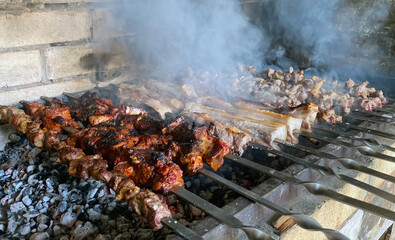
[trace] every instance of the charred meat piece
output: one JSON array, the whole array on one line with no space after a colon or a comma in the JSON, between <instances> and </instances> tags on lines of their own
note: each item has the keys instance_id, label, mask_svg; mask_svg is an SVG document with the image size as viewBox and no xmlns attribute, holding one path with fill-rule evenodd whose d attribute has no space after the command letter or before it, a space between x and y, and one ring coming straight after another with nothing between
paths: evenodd
<instances>
[{"instance_id":1,"label":"charred meat piece","mask_svg":"<svg viewBox=\"0 0 395 240\"><path fill-rule=\"evenodd\" d=\"M49 106L45 106L41 104L35 102L24 105L27 110L27 114L33 118L41 121L43 126L48 129L54 131L61 133L63 126L70 126L78 129L80 128L77 122L71 117L70 108L67 107L58 103L57 100L53 100L52 104Z\"/></svg>"}]
</instances>

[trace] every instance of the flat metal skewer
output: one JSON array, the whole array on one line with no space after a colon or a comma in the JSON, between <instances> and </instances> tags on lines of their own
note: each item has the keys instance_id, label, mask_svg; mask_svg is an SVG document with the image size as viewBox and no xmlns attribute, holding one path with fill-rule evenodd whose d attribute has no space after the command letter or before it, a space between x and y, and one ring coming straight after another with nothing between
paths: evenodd
<instances>
[{"instance_id":1,"label":"flat metal skewer","mask_svg":"<svg viewBox=\"0 0 395 240\"><path fill-rule=\"evenodd\" d=\"M231 154L230 154L225 157L229 160L235 162L244 166L261 172L272 177L288 183L293 184L304 186L308 191L314 195L322 196L330 198L337 201L372 213L394 221L395 219L395 213L389 210L357 199L353 198L347 196L336 192L318 183L313 182L309 182L303 181L293 176L262 165L248 160L244 158Z\"/></svg>"},{"instance_id":2,"label":"flat metal skewer","mask_svg":"<svg viewBox=\"0 0 395 240\"><path fill-rule=\"evenodd\" d=\"M395 148L385 144L379 143L377 140L369 138L365 138L348 133L343 131L339 131L332 128L313 126L311 128L315 129L331 133L354 140L360 141L366 146L373 148L379 148L382 150L389 150L395 152ZM351 144L337 139L336 141L340 144L344 146L349 147L348 146L344 144ZM355 145L354 145L350 147L360 147Z\"/></svg>"},{"instance_id":3,"label":"flat metal skewer","mask_svg":"<svg viewBox=\"0 0 395 240\"><path fill-rule=\"evenodd\" d=\"M353 178L343 174L336 173L332 168L321 166L317 164L307 161L303 159L281 151L261 145L256 143L250 143L253 144L253 147L258 148L264 151L283 157L309 168L319 171L322 174L328 176L334 176L342 181L372 193L382 198L395 203L395 195L392 194L375 187ZM286 141L277 141L280 143L289 146L295 145L295 144L284 142ZM300 149L302 148L297 148Z\"/></svg>"},{"instance_id":4,"label":"flat metal skewer","mask_svg":"<svg viewBox=\"0 0 395 240\"><path fill-rule=\"evenodd\" d=\"M257 194L238 185L206 169L203 168L198 170L199 173L226 186L234 191L247 198L254 202L258 203L284 216L288 216L294 220L296 224L305 229L312 231L319 231L323 233L329 239L350 239L345 236L339 232L331 229L327 229L322 227L318 222L309 216L301 213L294 213L262 197Z\"/></svg>"},{"instance_id":5,"label":"flat metal skewer","mask_svg":"<svg viewBox=\"0 0 395 240\"><path fill-rule=\"evenodd\" d=\"M194 231L177 222L175 219L171 218L162 218L161 221L162 223L170 228L175 231L175 233L185 239L190 240L203 240L203 238Z\"/></svg>"},{"instance_id":6,"label":"flat metal skewer","mask_svg":"<svg viewBox=\"0 0 395 240\"><path fill-rule=\"evenodd\" d=\"M375 116L384 118L393 119L393 116L389 114L381 114L377 112L363 110L359 109L355 109L354 111L356 112L360 112L365 114Z\"/></svg>"},{"instance_id":7,"label":"flat metal skewer","mask_svg":"<svg viewBox=\"0 0 395 240\"><path fill-rule=\"evenodd\" d=\"M243 230L250 240L254 240L258 239L265 240L274 239L270 235L256 228L244 225L240 220L224 211L224 210L214 205L200 197L187 190L179 186L175 186L170 189L170 192L174 193L179 197L189 202L199 208L218 221L232 228L237 228Z\"/></svg>"},{"instance_id":8,"label":"flat metal skewer","mask_svg":"<svg viewBox=\"0 0 395 240\"><path fill-rule=\"evenodd\" d=\"M79 97L74 94L65 92L61 93L67 97L74 99L78 99Z\"/></svg>"},{"instance_id":9,"label":"flat metal skewer","mask_svg":"<svg viewBox=\"0 0 395 240\"><path fill-rule=\"evenodd\" d=\"M356 130L374 135L380 136L385 138L389 138L390 139L395 140L395 135L390 133L380 131L363 127L347 123L345 123L339 122L341 123L337 123L337 125L344 127L350 128Z\"/></svg>"},{"instance_id":10,"label":"flat metal skewer","mask_svg":"<svg viewBox=\"0 0 395 240\"><path fill-rule=\"evenodd\" d=\"M333 160L339 161L345 168L359 171L373 176L387 180L391 182L395 183L395 177L375 170L364 166L360 164L354 160L349 158L339 158L334 155L311 148L305 146L301 146L303 147L303 151L308 152L317 156L330 159ZM307 133L303 131L301 135L310 137L314 138L318 140L325 141L338 145L338 141L342 146L343 144L347 147L350 147L349 144L352 147L357 147L347 142L346 142L315 134L311 133ZM300 146L302 145L297 145Z\"/></svg>"},{"instance_id":11,"label":"flat metal skewer","mask_svg":"<svg viewBox=\"0 0 395 240\"><path fill-rule=\"evenodd\" d=\"M349 115L340 115L344 118L348 118L357 120L373 122L374 123L385 123L392 124L393 126L394 122L392 121L387 121L388 119L387 120L374 118L370 117L359 116L355 115L347 114Z\"/></svg>"},{"instance_id":12,"label":"flat metal skewer","mask_svg":"<svg viewBox=\"0 0 395 240\"><path fill-rule=\"evenodd\" d=\"M385 108L385 106L382 107L384 108L376 108L372 110L375 112L382 112L387 114L394 115L394 110L391 106L391 108Z\"/></svg>"}]
</instances>

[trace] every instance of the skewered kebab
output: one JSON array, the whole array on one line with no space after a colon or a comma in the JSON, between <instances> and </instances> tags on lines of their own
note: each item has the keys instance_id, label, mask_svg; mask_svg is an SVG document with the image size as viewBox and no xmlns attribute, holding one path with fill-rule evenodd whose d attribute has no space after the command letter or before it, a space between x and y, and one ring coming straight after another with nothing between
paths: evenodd
<instances>
[{"instance_id":1,"label":"skewered kebab","mask_svg":"<svg viewBox=\"0 0 395 240\"><path fill-rule=\"evenodd\" d=\"M160 220L165 217L170 217L171 214L161 195L154 193L149 190L142 190L134 184L132 180L125 176L122 172L115 170L107 171L107 163L100 154L89 155L85 155L81 149L75 148L59 140L58 132L45 128L41 128L41 124L40 120L35 120L21 109L17 109L7 106L0 106L0 122L9 123L14 126L18 132L25 133L29 139L35 139L36 146L44 146L49 150L59 152L58 156L59 162L68 164L68 170L71 175L78 176L86 179L90 177L94 179L105 181L109 187L113 189L117 195L117 199L129 202L137 213L145 217L154 229L158 229L162 226Z\"/></svg>"},{"instance_id":2,"label":"skewered kebab","mask_svg":"<svg viewBox=\"0 0 395 240\"><path fill-rule=\"evenodd\" d=\"M271 109L275 109L286 106L291 107L296 107L304 103L313 102L319 106L320 111L326 111L340 106L341 112L348 114L351 108L364 109L370 111L375 108L379 108L388 101L383 95L382 91L378 91L373 88L367 88L368 81L358 85L350 79L347 80L344 87L335 81L331 87L335 90L328 91L322 88L324 80L314 76L310 79L305 78L302 71L293 71L292 67L288 71L283 73L281 70L275 71L272 68L262 72L251 71L250 73L255 77L256 87L252 93L253 98L260 101ZM342 120L337 118L331 113L332 118L323 119L331 123ZM340 94L335 93L340 91ZM267 92L262 92L264 90Z\"/></svg>"}]
</instances>

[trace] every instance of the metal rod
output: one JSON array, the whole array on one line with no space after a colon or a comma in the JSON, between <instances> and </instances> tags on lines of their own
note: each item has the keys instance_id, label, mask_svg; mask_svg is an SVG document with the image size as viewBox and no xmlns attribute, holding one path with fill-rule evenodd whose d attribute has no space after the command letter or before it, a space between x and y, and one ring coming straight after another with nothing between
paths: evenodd
<instances>
[{"instance_id":1,"label":"metal rod","mask_svg":"<svg viewBox=\"0 0 395 240\"><path fill-rule=\"evenodd\" d=\"M307 161L301 158L295 156L275 149L269 148L260 144L255 143L251 143L256 147L267 152L283 157L309 168L316 170L325 175L329 176L333 176L345 182L362 189L372 193L382 198L395 203L395 195L394 195L383 190L370 185L356 179L351 178L343 174L336 173L332 168L321 166L317 164ZM296 145L292 143L289 143L285 141L278 141L279 143L296 148L303 151L304 146Z\"/></svg>"},{"instance_id":2,"label":"metal rod","mask_svg":"<svg viewBox=\"0 0 395 240\"><path fill-rule=\"evenodd\" d=\"M329 239L350 239L345 236L339 232L331 229L327 229L322 227L318 222L309 216L301 213L294 213L262 197L257 194L238 185L206 169L203 168L198 170L199 173L205 176L222 184L243 196L249 199L254 202L258 203L282 215L287 216L291 218L301 227L308 230L313 231L319 231L323 233Z\"/></svg>"},{"instance_id":3,"label":"metal rod","mask_svg":"<svg viewBox=\"0 0 395 240\"><path fill-rule=\"evenodd\" d=\"M344 132L334 132L337 130L334 130L330 132L332 133L336 133L338 135L342 135L353 140L357 140L362 142L365 145L374 148L379 148L382 150L387 150L395 152L395 148L385 144L381 143L374 139L368 138L364 138L357 136L355 136L345 135ZM359 146L354 144L343 141L339 139L334 139L326 136L322 136L314 133L303 130L298 133L302 136L313 138L330 143L347 147L355 148ZM325 131L325 128L320 129L324 131Z\"/></svg>"},{"instance_id":4,"label":"metal rod","mask_svg":"<svg viewBox=\"0 0 395 240\"><path fill-rule=\"evenodd\" d=\"M62 94L70 98L74 99L78 99L79 97L74 94L65 92L62 93Z\"/></svg>"},{"instance_id":5,"label":"metal rod","mask_svg":"<svg viewBox=\"0 0 395 240\"><path fill-rule=\"evenodd\" d=\"M249 239L253 240L256 239L260 239L264 240L273 239L270 235L258 229L253 227L245 226L240 220L214 205L200 197L183 188L178 186L175 186L170 189L170 192L174 193L179 197L185 200L199 208L215 219L223 224L227 225L228 227L241 229L245 232Z\"/></svg>"},{"instance_id":6,"label":"metal rod","mask_svg":"<svg viewBox=\"0 0 395 240\"><path fill-rule=\"evenodd\" d=\"M395 183L395 177L372 169L364 166L356 162L355 160L347 158L339 158L334 155L327 153L323 152L319 150L304 146L300 145L295 145L291 147L299 147L303 148L302 152L303 151L313 154L317 156L326 158L338 161L346 168L359 171L373 176L387 180L391 182ZM315 134L305 133L307 132L301 132L301 134L318 139L319 140L326 141L331 143L335 142L336 145L337 141L342 142L340 143L345 143L346 147L350 147L347 145L350 144L352 148L353 147L358 147L349 143L338 140L333 139Z\"/></svg>"},{"instance_id":7,"label":"metal rod","mask_svg":"<svg viewBox=\"0 0 395 240\"><path fill-rule=\"evenodd\" d=\"M394 110L391 106L391 108L377 108L372 111L378 112L382 112L388 114L394 115Z\"/></svg>"},{"instance_id":8,"label":"metal rod","mask_svg":"<svg viewBox=\"0 0 395 240\"><path fill-rule=\"evenodd\" d=\"M395 140L395 135L390 133L380 131L367 128L354 125L347 123L338 123L336 124L345 127L346 127L357 130L361 132L369 133L370 134L380 136L385 138L389 138L390 139Z\"/></svg>"},{"instance_id":9,"label":"metal rod","mask_svg":"<svg viewBox=\"0 0 395 240\"><path fill-rule=\"evenodd\" d=\"M386 121L388 120L387 118L387 120L374 118L370 117L366 117L354 115L349 114L347 115L340 115L344 118L357 119L355 120L367 121L375 123L386 123L393 124L393 122Z\"/></svg>"},{"instance_id":10,"label":"metal rod","mask_svg":"<svg viewBox=\"0 0 395 240\"><path fill-rule=\"evenodd\" d=\"M344 141L338 140L340 139L334 139L326 136L322 136L314 133L312 132L310 132L303 130L299 132L300 135L306 137L313 138L318 140L323 141L337 145L341 145L342 146L351 148L356 147L356 146L350 143Z\"/></svg>"},{"instance_id":11,"label":"metal rod","mask_svg":"<svg viewBox=\"0 0 395 240\"><path fill-rule=\"evenodd\" d=\"M162 223L170 228L178 235L187 240L203 240L203 238L194 231L177 222L178 221L172 218L162 218L161 221Z\"/></svg>"},{"instance_id":12,"label":"metal rod","mask_svg":"<svg viewBox=\"0 0 395 240\"><path fill-rule=\"evenodd\" d=\"M393 116L388 114L382 114L375 112L358 109L353 110L356 112L360 112L365 114L379 117L391 119L393 118Z\"/></svg>"},{"instance_id":13,"label":"metal rod","mask_svg":"<svg viewBox=\"0 0 395 240\"><path fill-rule=\"evenodd\" d=\"M337 192L325 187L319 183L309 182L305 182L295 177L290 175L273 169L232 154L230 154L225 157L231 161L232 161L244 166L261 172L272 177L283 181L291 184L295 184L304 186L308 191L314 195L322 196L327 197L332 199L343 203L372 213L386 218L390 220L395 220L395 212L386 209L354 198L349 197L345 195L337 193Z\"/></svg>"},{"instance_id":14,"label":"metal rod","mask_svg":"<svg viewBox=\"0 0 395 240\"><path fill-rule=\"evenodd\" d=\"M52 100L53 99L45 96L41 96L40 99L41 99L47 102L47 103L51 103Z\"/></svg>"}]
</instances>

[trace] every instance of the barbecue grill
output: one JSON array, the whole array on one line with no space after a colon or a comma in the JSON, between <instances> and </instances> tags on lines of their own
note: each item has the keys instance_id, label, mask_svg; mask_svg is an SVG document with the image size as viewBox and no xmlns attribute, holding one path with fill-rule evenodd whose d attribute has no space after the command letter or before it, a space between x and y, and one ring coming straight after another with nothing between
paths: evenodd
<instances>
[{"instance_id":1,"label":"barbecue grill","mask_svg":"<svg viewBox=\"0 0 395 240\"><path fill-rule=\"evenodd\" d=\"M395 235L395 99L387 96L393 87L394 21L393 6L385 1L334 1L317 4L313 1L265 1L247 0L198 2L192 1L165 4L153 1L127 2L87 0L38 0L34 1L6 1L1 4L0 27L0 73L0 151L0 202L0 239L125 239L326 239L386 239ZM96 126L72 115L69 126L62 123L69 121L59 115L48 120L59 128L56 134L43 123L47 113L36 117L28 108L33 102L44 109L54 102L67 108L80 102L83 96L98 97L105 102L111 99L117 111L100 115ZM159 136L155 146L147 149L114 147L115 136L146 137L149 145L153 135ZM150 119L160 130L132 131L116 115ZM195 139L174 140L171 127L179 122L191 128ZM98 145L88 136L86 145L73 143L84 138L79 132L96 134L95 126L109 144ZM145 173L138 165L150 155ZM106 158L100 147L113 147ZM138 171L143 180L132 179L132 171ZM79 109L86 116L90 116L92 109ZM194 135L196 129L202 130L200 139ZM122 160L124 156L135 159L132 163ZM367 88L368 80L379 89ZM162 139L164 147L158 150L156 146ZM366 81L357 85L351 78ZM192 161L196 152L201 161ZM304 77L313 74L327 77ZM187 153L183 149L186 145L191 146ZM265 72L256 71L264 65ZM112 129L109 133L99 127ZM186 156L187 163L179 161Z\"/></svg>"},{"instance_id":2,"label":"barbecue grill","mask_svg":"<svg viewBox=\"0 0 395 240\"><path fill-rule=\"evenodd\" d=\"M392 105L388 105L382 111L372 112L364 112L348 115L352 121L332 126L313 126L314 132L300 131L301 143L297 144L281 140L277 140L283 151L252 142L248 144L250 148L284 158L294 163L282 171L278 170L232 154L227 155L225 159L235 165L240 165L264 174L270 178L254 187L252 191L230 181L207 169L200 169L197 174L217 182L238 193L241 196L221 209L184 188L174 187L170 191L179 197L203 210L209 216L191 228L187 228L172 218L161 219L163 223L184 239L214 238L235 239L246 236L250 239L263 239L294 238L306 233L303 229L311 230L308 234L317 239L325 236L330 239L348 239L344 234L350 236L346 229L354 223L352 216L356 210L365 212L364 221L375 216L385 219L384 228L394 220L393 204L395 200L393 168L390 168L395 161L394 149L391 142L395 135L391 132L392 116L388 110L392 109ZM287 219L276 229L269 223L280 216ZM318 148L309 141L303 141L305 137L327 144ZM357 156L370 156L370 162L361 161ZM68 98L78 99L76 94L64 93ZM108 89L99 89L94 90L105 95ZM41 98L49 103L51 99L44 96ZM324 222L327 227L323 227L319 222ZM112 84L111 89L119 87ZM301 153L306 157L297 157Z\"/></svg>"}]
</instances>

